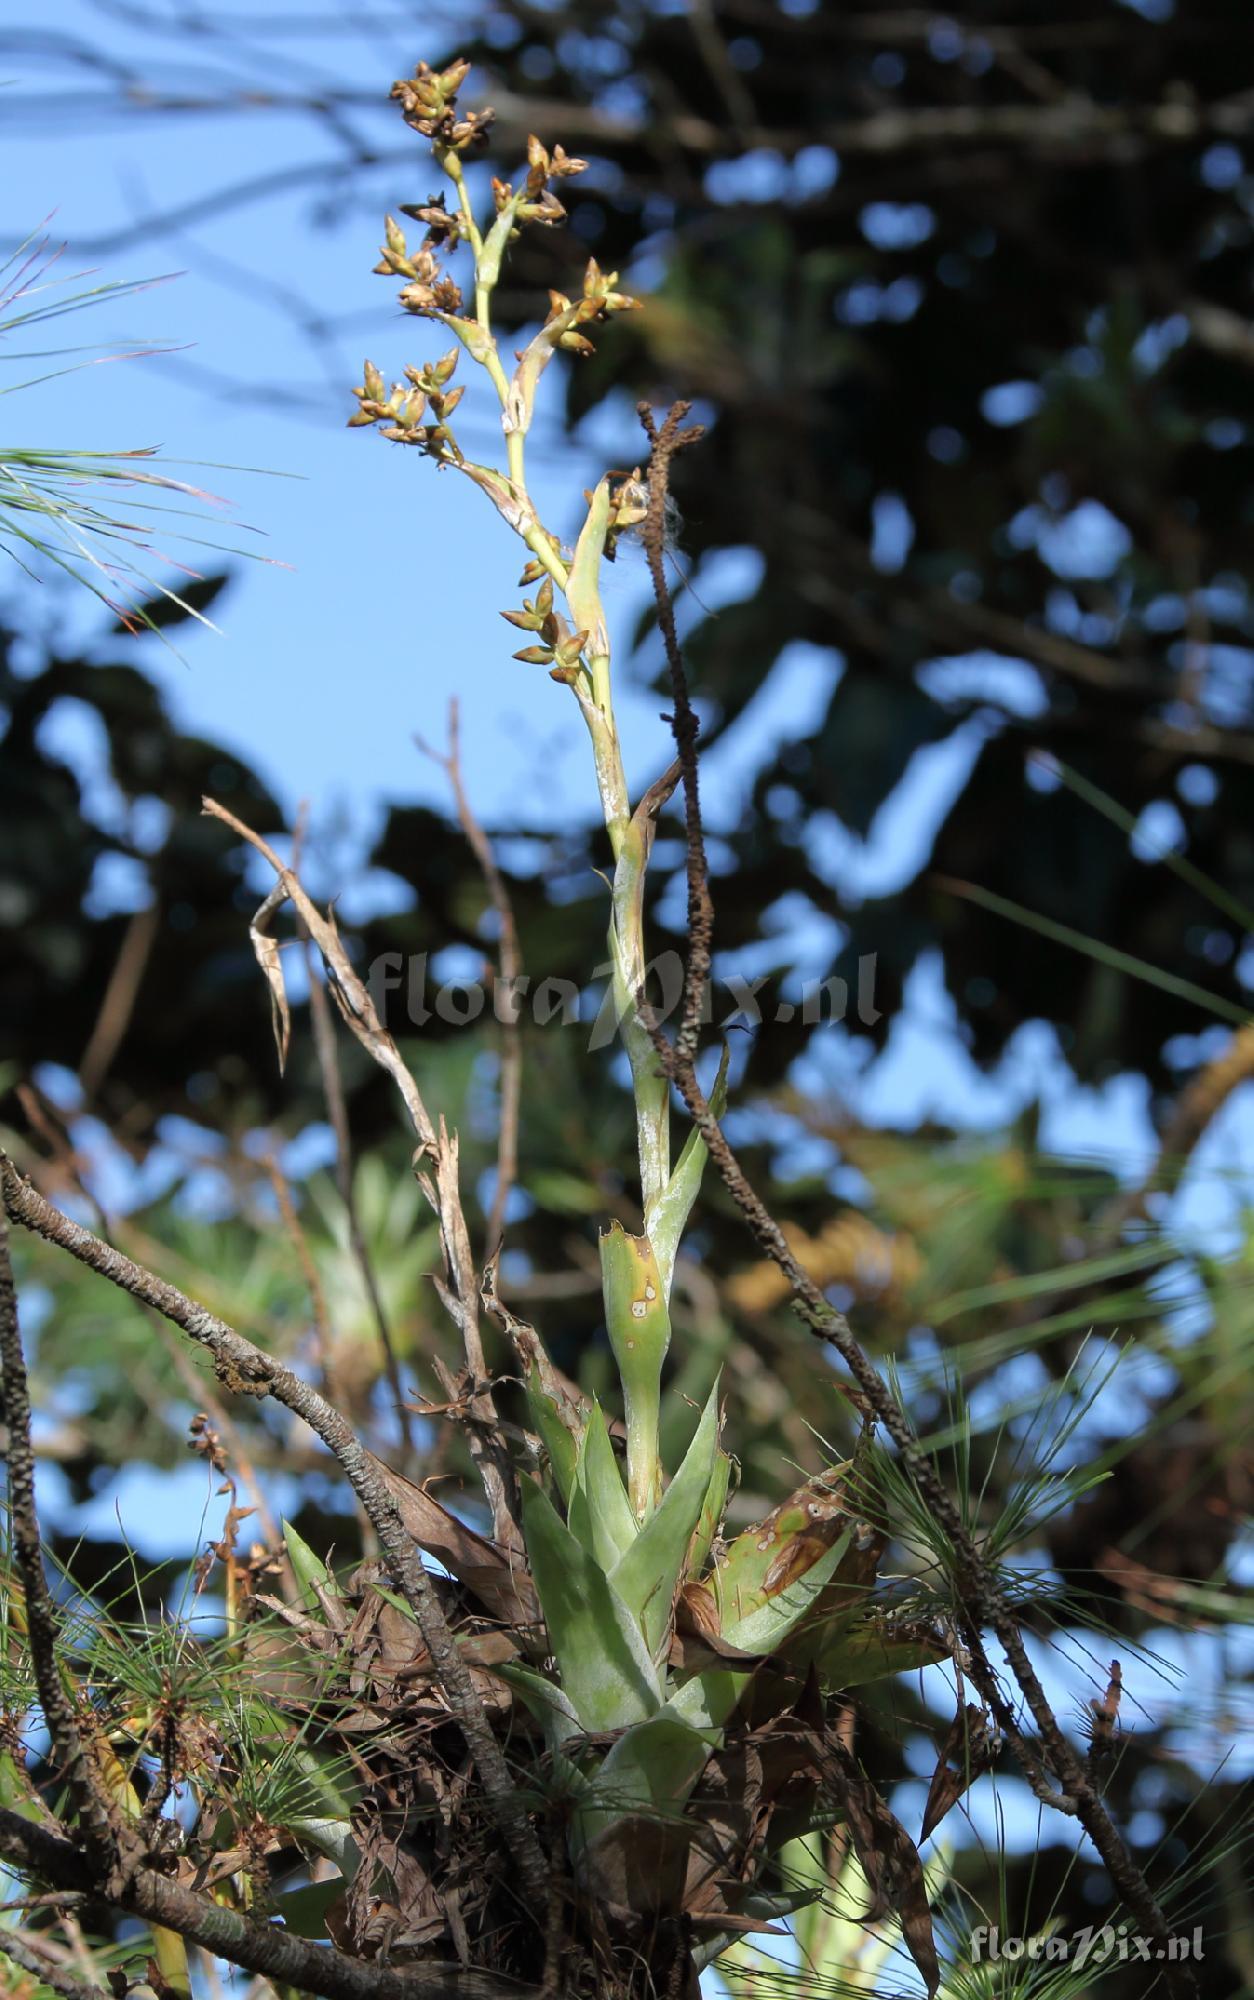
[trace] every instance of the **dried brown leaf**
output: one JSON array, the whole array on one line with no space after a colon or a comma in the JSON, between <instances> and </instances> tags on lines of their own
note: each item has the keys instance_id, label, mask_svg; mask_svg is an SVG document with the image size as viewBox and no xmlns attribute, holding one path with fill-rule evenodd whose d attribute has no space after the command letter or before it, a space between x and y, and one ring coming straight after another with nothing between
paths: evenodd
<instances>
[{"instance_id":1,"label":"dried brown leaf","mask_svg":"<svg viewBox=\"0 0 1254 2000\"><path fill-rule=\"evenodd\" d=\"M483 1605L490 1614L511 1625L537 1623L540 1615L533 1585L526 1571L503 1555L493 1544L467 1527L421 1488L377 1459L374 1463L387 1488L405 1529L422 1548L445 1566Z\"/></svg>"},{"instance_id":2,"label":"dried brown leaf","mask_svg":"<svg viewBox=\"0 0 1254 2000\"><path fill-rule=\"evenodd\" d=\"M873 1896L864 1921L875 1922L896 1914L907 1947L926 1984L929 2000L933 2000L941 1982L925 1880L917 1849L852 1754L833 1732L827 1734L823 1773L836 1795L860 1864Z\"/></svg>"},{"instance_id":3,"label":"dried brown leaf","mask_svg":"<svg viewBox=\"0 0 1254 2000\"><path fill-rule=\"evenodd\" d=\"M285 1070L291 1036L291 1019L282 966L279 942L269 928L273 916L288 898L282 884L278 883L269 893L257 911L250 925L249 934L257 961L268 986L271 1002L272 1020L281 1074Z\"/></svg>"},{"instance_id":4,"label":"dried brown leaf","mask_svg":"<svg viewBox=\"0 0 1254 2000\"><path fill-rule=\"evenodd\" d=\"M919 1838L920 1844L928 1838L977 1777L987 1771L995 1760L996 1745L986 1712L975 1703L958 1710L940 1752L929 1790Z\"/></svg>"}]
</instances>

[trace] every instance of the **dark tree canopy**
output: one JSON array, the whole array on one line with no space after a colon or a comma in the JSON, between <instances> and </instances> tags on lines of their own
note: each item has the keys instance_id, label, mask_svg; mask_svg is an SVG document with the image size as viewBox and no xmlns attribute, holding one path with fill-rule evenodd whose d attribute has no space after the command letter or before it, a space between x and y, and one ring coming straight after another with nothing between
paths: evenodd
<instances>
[{"instance_id":1,"label":"dark tree canopy","mask_svg":"<svg viewBox=\"0 0 1254 2000\"><path fill-rule=\"evenodd\" d=\"M692 554L747 545L763 558L759 587L699 630L690 647L694 680L712 711L707 742L737 718L790 642L840 649L845 665L818 728L778 747L733 843L738 876L722 900L734 941L741 913L790 888L851 927L848 957L874 949L885 984L884 1030L918 952L937 945L977 1059L992 1062L1024 1018L1050 1019L1082 1076L1133 1066L1160 1078L1163 1042L1193 1025L1191 1005L1119 978L945 892L937 877L964 879L1241 1001L1236 938L1186 885L1130 853L1126 836L1075 795L1033 785L1031 753L1049 752L1157 827L1237 897L1251 898L1252 624L1246 577L1254 477L1248 277L1254 197L1248 151L1254 59L1244 8L1218 0L1149 19L1130 7L973 5L960 18L855 6L795 13L746 5L608 18L596 7L519 18L517 39L475 52L520 95L541 75L568 141L616 168L575 184L571 229L613 268L646 229L662 274L649 311L622 329L612 354L571 372L572 418L615 389L692 395L715 417L706 447L675 476ZM976 717L985 742L923 869L902 894L858 907L815 855L815 814L863 836L915 755ZM528 240L538 284L570 257L558 233Z\"/></svg>"},{"instance_id":2,"label":"dark tree canopy","mask_svg":"<svg viewBox=\"0 0 1254 2000\"><path fill-rule=\"evenodd\" d=\"M569 226L526 235L497 305L523 322L589 249L610 269L644 255L649 304L568 375L571 421L613 395L693 396L711 424L705 445L676 468L688 563L731 548L752 552L760 581L694 632L689 655L710 745L736 721L798 640L829 654L834 685L820 720L772 748L721 860L720 946L734 953L783 895L843 927L842 974L876 954L882 1038L919 954L936 948L976 1060L992 1064L1025 1018L1050 1020L1081 1077L1134 1067L1165 1083L1164 1046L1196 1026L1193 1003L1126 977L954 892L964 881L1202 985L1231 1005L1244 1001L1237 930L1152 855L1173 845L1241 902L1254 900L1250 786L1254 657L1245 564L1254 492L1248 270L1254 208L1248 152L1253 51L1241 0L1200 0L1186 7L973 5L960 16L877 7L613 9L575 3L556 11L501 8L464 39L484 98L499 108L493 155L519 151L532 124L588 156L593 170L567 185ZM853 894L828 835L864 837L920 750L958 737L980 747L913 880L881 900ZM345 85L318 102L377 120L378 168L346 153L338 198L424 198L424 164L384 105ZM1042 752L1110 795L1146 830L1142 848L1050 773ZM398 816L379 856L408 879L440 865ZM763 1028L754 1054L757 1082L779 1081L797 1046ZM194 100L229 110L236 87L220 63ZM81 115L106 115L110 90L89 80ZM153 89L152 116L177 116L180 98ZM623 409L623 450L638 435Z\"/></svg>"}]
</instances>

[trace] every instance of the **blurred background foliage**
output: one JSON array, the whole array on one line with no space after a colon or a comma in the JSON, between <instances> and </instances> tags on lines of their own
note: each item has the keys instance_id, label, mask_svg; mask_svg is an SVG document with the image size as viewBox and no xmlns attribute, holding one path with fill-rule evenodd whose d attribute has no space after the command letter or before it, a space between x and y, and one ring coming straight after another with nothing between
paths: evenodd
<instances>
[{"instance_id":1,"label":"blurred background foliage","mask_svg":"<svg viewBox=\"0 0 1254 2000\"><path fill-rule=\"evenodd\" d=\"M759 753L737 817L713 822L718 964L798 1001L800 968L857 987L859 959L875 954L874 1020L761 1022L734 1032L735 1140L808 1265L900 1379L986 1528L1012 1514L1024 1612L1077 1704L1102 1690L1108 1653L1158 1665L1110 1782L1138 1855L1215 1939L1207 1992L1254 1992L1241 1721L1249 1722L1251 1217L1184 1234L1176 1200L1217 1118L1250 1117L1248 1004L1254 871L1254 622L1247 561L1254 518L1254 49L1245 0L912 8L495 1L438 46L416 8L413 57L471 56L508 160L533 126L591 160L560 229L525 234L497 305L522 327L589 252L648 299L565 378L567 420L590 431L639 396L693 398L710 434L675 466L690 673L711 747L745 716ZM430 1363L454 1350L427 1276L437 1255L385 1086L349 1042L338 1049L352 1143L335 1187L327 1098L304 1005L282 1080L246 932L258 885L226 830L197 816L204 790L268 833L283 817L265 783L232 753L180 733L118 631L114 658L63 656L11 613L0 639L0 1119L38 1181L264 1344L322 1370L393 1460L459 1483L466 1466L437 1409L402 1423L379 1369L380 1311L412 1397L447 1401ZM120 1528L99 1505L121 1466L173 1469L212 1385L133 1304L46 1254L24 1254L46 1457L64 1476L62 1549L86 1587L116 1561ZM501 1289L588 1389L607 1384L594 1226L613 1214L633 1228L630 1103L616 1062L524 1017L524 1109ZM992 1070L1030 1022L1046 1023L1077 1079L1144 1078L1163 1149L1138 1182L1041 1144L1037 1106L997 1133L868 1122L842 1101L839 1077L872 1072L920 966L939 970L961 1046ZM746 1520L851 1436L843 1403L718 1186L709 1188L678 1277L674 1368L694 1400L724 1368ZM424 954L470 978L493 955L489 896L462 830L426 805L394 804L370 858L411 892L393 912L343 926L359 961ZM593 1019L606 922L600 832L520 830L505 798L480 806L502 859L527 969L576 984ZM489 1014L467 1027L432 1016L405 1046L431 1098L457 1126L481 1225L492 1196L499 1039ZM251 1404L214 1415L254 1488L319 1546L356 1544L322 1460ZM361 132L397 135L372 97L305 74L294 62L274 88L344 126L341 198L374 209L429 193ZM1100 1922L1106 1890L1056 1822L1007 1858L1011 1909ZM935 1687L914 1680L868 1710L862 1753L899 1786L921 1785L920 1734L943 1728ZM890 887L859 887L862 845L938 747L950 790L933 839L901 839ZM109 21L144 9L99 6L100 40L74 58L97 107L146 86L146 117L177 120L177 93L107 65ZM179 10L192 96L232 90L238 23ZM649 887L655 948L680 945L682 844L664 821ZM40 722L67 696L99 718L97 768L89 778L49 747ZM736 550L744 591L710 615L699 605L703 565ZM99 910L92 896L102 857L142 886L133 915ZM952 1866L977 1891L996 1829L976 1813ZM334 833L313 824L304 851L310 884L334 882ZM664 691L648 617L640 619L635 670ZM1067 949L1030 917L1080 932L1089 948ZM902 1535L902 1570L925 1575L927 1554ZM6 70L32 30L1 34Z\"/></svg>"}]
</instances>

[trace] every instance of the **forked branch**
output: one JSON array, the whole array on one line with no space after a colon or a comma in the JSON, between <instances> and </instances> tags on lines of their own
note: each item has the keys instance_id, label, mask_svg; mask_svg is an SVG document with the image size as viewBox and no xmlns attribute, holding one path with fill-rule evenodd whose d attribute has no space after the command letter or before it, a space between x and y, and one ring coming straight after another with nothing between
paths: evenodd
<instances>
[{"instance_id":1,"label":"forked branch","mask_svg":"<svg viewBox=\"0 0 1254 2000\"><path fill-rule=\"evenodd\" d=\"M149 1868L140 1867L115 1897L116 1907L192 1941L212 1957L224 1959L267 1980L327 2000L524 2000L538 1991L501 1975L445 1964L390 1969L376 1963L353 1959L332 1946L309 1943L284 1926L256 1921ZM52 1886L78 1892L98 1893L100 1885L79 1848L8 1809L0 1808L0 1860Z\"/></svg>"},{"instance_id":2,"label":"forked branch","mask_svg":"<svg viewBox=\"0 0 1254 2000\"><path fill-rule=\"evenodd\" d=\"M538 1910L546 1904L549 1886L547 1864L500 1747L491 1729L416 1546L404 1530L376 1458L363 1446L345 1417L308 1383L176 1288L100 1240L47 1202L19 1173L8 1157L0 1152L0 1190L6 1215L158 1312L210 1352L218 1379L232 1392L273 1397L309 1425L336 1458L369 1519L429 1651L436 1680L465 1737L489 1808L516 1864L524 1889ZM4 1267L0 1267L0 1336L6 1334ZM50 1681L48 1693L56 1709L56 1688Z\"/></svg>"},{"instance_id":3,"label":"forked branch","mask_svg":"<svg viewBox=\"0 0 1254 2000\"><path fill-rule=\"evenodd\" d=\"M281 1063L285 1059L290 1033L290 1015L277 943L268 926L282 903L291 902L328 970L333 996L350 1031L396 1085L418 1141L414 1162L416 1177L439 1225L445 1274L439 1293L459 1330L472 1383L479 1384L487 1377L479 1323L479 1291L458 1186L456 1134L450 1135L442 1118L436 1127L417 1084L378 1013L369 990L352 965L334 923L320 912L293 870L285 865L268 842L216 801L205 798L203 812L222 821L265 858L275 872L277 882L254 919L251 931L258 959L269 985ZM491 1512L495 1538L507 1551L521 1547L513 1502L513 1482L507 1460L488 1432L476 1460Z\"/></svg>"},{"instance_id":4,"label":"forked branch","mask_svg":"<svg viewBox=\"0 0 1254 2000\"><path fill-rule=\"evenodd\" d=\"M17 1298L10 1256L8 1220L0 1213L0 1410L7 1433L8 1496L14 1559L23 1586L25 1627L34 1677L57 1776L67 1788L86 1845L101 1874L117 1888L138 1859L139 1845L133 1828L126 1822L103 1782L99 1765L69 1692L58 1653L59 1622L43 1567L42 1541L36 1508L29 1390L19 1327Z\"/></svg>"}]
</instances>

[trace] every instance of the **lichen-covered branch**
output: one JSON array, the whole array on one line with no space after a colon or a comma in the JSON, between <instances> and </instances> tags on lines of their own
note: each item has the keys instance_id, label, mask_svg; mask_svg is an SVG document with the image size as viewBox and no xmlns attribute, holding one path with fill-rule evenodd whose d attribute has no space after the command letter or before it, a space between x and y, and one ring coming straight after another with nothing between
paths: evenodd
<instances>
[{"instance_id":1,"label":"lichen-covered branch","mask_svg":"<svg viewBox=\"0 0 1254 2000\"><path fill-rule=\"evenodd\" d=\"M401 1970L351 1958L332 1947L306 1942L287 1928L253 1920L150 1869L141 1866L116 1897L116 1907L175 1933L209 1953L269 1980L327 2000L523 2000L536 1990L485 1971L448 1965L407 1967ZM100 1887L87 1858L72 1843L0 1807L0 1856L6 1864L55 1887L88 1893Z\"/></svg>"},{"instance_id":2,"label":"lichen-covered branch","mask_svg":"<svg viewBox=\"0 0 1254 2000\"><path fill-rule=\"evenodd\" d=\"M29 1391L19 1326L17 1298L10 1255L8 1220L0 1213L0 1408L7 1434L8 1497L14 1560L23 1586L25 1627L34 1677L57 1775L66 1786L86 1844L105 1877L117 1882L137 1860L141 1845L110 1797L66 1683L58 1653L59 1622L43 1567L42 1541L36 1508Z\"/></svg>"},{"instance_id":3,"label":"lichen-covered branch","mask_svg":"<svg viewBox=\"0 0 1254 2000\"><path fill-rule=\"evenodd\" d=\"M74 1256L81 1263L163 1315L210 1352L219 1380L233 1392L273 1397L309 1425L334 1454L369 1519L422 1634L449 1709L463 1731L485 1794L530 1897L540 1909L549 1894L547 1864L498 1742L491 1729L415 1545L404 1530L377 1462L358 1438L345 1417L304 1380L170 1284L140 1266L53 1207L18 1172L10 1158L0 1152L0 1187L6 1216Z\"/></svg>"},{"instance_id":4,"label":"lichen-covered branch","mask_svg":"<svg viewBox=\"0 0 1254 2000\"><path fill-rule=\"evenodd\" d=\"M690 1030L687 989L683 1023L672 1045L641 995L639 1008L666 1074L678 1089L729 1192L763 1251L784 1271L800 1315L814 1333L834 1346L854 1380L856 1405L865 1419L881 1423L951 1545L972 1678L1042 1793L1039 1769L986 1656L981 1628L987 1623L999 1640L1040 1735L1046 1762L1107 1868L1126 1904L1168 1960L1170 1931L1162 1911L1075 1750L1062 1731L1025 1648L1020 1626L904 1409L838 1312L797 1261L781 1230L746 1177L696 1076L695 1061L699 999ZM659 431L649 415L645 427L654 447L646 537L651 575L676 698L672 726L684 771L690 926L688 972L708 961L708 906L700 896L700 881L707 871L696 775L696 731L663 563L662 528L669 461L686 408L681 403L673 408ZM1184 1996L1197 1991L1190 1968L1173 1960L1167 1973L1172 1990Z\"/></svg>"}]
</instances>

